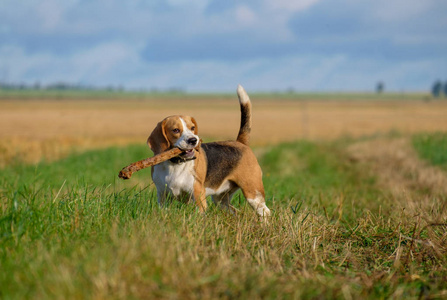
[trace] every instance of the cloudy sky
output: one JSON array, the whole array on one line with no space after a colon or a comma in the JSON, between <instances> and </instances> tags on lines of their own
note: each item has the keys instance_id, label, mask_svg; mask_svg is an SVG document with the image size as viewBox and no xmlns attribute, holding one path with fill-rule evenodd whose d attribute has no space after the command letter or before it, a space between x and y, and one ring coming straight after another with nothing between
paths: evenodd
<instances>
[{"instance_id":1,"label":"cloudy sky","mask_svg":"<svg viewBox=\"0 0 447 300\"><path fill-rule=\"evenodd\" d=\"M183 0L102 0L0 0L0 81L10 83L47 84L61 81L96 86L120 85L129 89L180 88L193 92L233 91L239 82L249 90L274 91L292 88L298 91L373 91L378 81L383 81L388 91L428 91L436 79L447 80L447 0Z\"/></svg>"}]
</instances>

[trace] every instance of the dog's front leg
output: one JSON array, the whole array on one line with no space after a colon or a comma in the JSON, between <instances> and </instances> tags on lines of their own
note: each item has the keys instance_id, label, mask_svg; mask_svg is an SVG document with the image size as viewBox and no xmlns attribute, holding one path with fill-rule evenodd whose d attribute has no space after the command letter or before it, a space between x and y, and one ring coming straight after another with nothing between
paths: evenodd
<instances>
[{"instance_id":1,"label":"dog's front leg","mask_svg":"<svg viewBox=\"0 0 447 300\"><path fill-rule=\"evenodd\" d=\"M204 213L205 212L207 208L206 195L205 189L203 183L200 182L196 180L194 183L193 190L193 194L194 200L200 212Z\"/></svg>"}]
</instances>

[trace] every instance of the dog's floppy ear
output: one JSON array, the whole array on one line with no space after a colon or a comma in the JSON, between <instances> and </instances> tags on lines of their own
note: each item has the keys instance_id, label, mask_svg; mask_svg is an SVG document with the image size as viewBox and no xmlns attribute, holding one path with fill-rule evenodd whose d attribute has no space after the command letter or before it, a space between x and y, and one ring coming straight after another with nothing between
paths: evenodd
<instances>
[{"instance_id":1,"label":"dog's floppy ear","mask_svg":"<svg viewBox=\"0 0 447 300\"><path fill-rule=\"evenodd\" d=\"M195 129L194 130L194 134L197 135L198 133L198 126L196 120L192 117L191 116L191 120L194 125Z\"/></svg>"},{"instance_id":2,"label":"dog's floppy ear","mask_svg":"<svg viewBox=\"0 0 447 300\"><path fill-rule=\"evenodd\" d=\"M155 128L152 132L147 141L147 143L151 149L154 153L154 154L158 154L165 151L165 150L169 149L170 145L170 143L166 135L165 128L166 123L166 119L160 122L159 122Z\"/></svg>"}]
</instances>

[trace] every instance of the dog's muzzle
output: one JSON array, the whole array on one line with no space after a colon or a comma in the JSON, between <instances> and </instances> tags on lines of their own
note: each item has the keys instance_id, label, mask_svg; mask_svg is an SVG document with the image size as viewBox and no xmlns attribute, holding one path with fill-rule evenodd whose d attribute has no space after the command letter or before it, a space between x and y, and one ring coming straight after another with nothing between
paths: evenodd
<instances>
[{"instance_id":1,"label":"dog's muzzle","mask_svg":"<svg viewBox=\"0 0 447 300\"><path fill-rule=\"evenodd\" d=\"M191 137L193 138L189 138L187 141L187 144L192 146L195 147L197 146L198 139L195 137Z\"/></svg>"}]
</instances>

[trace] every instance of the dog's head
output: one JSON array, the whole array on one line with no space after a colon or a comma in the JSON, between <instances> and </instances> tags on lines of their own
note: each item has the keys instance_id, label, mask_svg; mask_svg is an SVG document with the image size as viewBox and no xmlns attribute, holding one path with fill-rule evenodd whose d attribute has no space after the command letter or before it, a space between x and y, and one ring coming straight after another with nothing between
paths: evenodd
<instances>
[{"instance_id":1,"label":"dog's head","mask_svg":"<svg viewBox=\"0 0 447 300\"><path fill-rule=\"evenodd\" d=\"M174 115L166 118L157 124L148 139L147 142L154 154L158 154L172 148L176 147L184 151L183 155L189 157L189 156L193 157L194 153L193 149L197 147L199 143L198 130L197 124L194 118L187 116Z\"/></svg>"}]
</instances>

